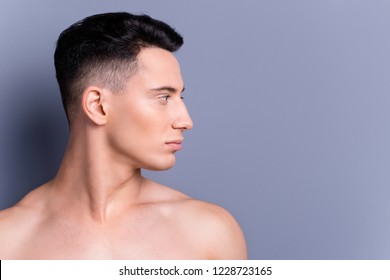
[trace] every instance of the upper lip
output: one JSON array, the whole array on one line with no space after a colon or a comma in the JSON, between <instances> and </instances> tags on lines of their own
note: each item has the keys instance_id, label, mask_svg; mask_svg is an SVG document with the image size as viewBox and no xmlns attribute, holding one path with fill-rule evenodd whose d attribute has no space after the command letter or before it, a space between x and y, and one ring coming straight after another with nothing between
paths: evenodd
<instances>
[{"instance_id":1,"label":"upper lip","mask_svg":"<svg viewBox=\"0 0 390 280\"><path fill-rule=\"evenodd\" d=\"M172 140L166 142L167 144L171 143L180 144L182 143L184 139L182 138L178 139Z\"/></svg>"}]
</instances>

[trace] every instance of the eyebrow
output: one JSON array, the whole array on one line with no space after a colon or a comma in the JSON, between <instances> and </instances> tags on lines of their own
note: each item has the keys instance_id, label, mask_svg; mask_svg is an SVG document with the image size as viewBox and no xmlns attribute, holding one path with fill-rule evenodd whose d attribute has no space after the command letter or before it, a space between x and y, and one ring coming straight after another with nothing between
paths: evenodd
<instances>
[{"instance_id":1,"label":"eyebrow","mask_svg":"<svg viewBox=\"0 0 390 280\"><path fill-rule=\"evenodd\" d=\"M175 93L178 92L178 89L170 86L162 86L164 87L155 88L150 90L156 92L167 91L171 93ZM181 93L184 92L185 88L184 86L183 89L181 92Z\"/></svg>"}]
</instances>

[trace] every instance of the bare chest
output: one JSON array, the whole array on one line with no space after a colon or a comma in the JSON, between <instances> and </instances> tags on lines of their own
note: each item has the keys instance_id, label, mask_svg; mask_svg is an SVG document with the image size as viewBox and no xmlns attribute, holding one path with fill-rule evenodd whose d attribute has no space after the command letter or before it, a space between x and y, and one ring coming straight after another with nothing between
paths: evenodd
<instances>
[{"instance_id":1,"label":"bare chest","mask_svg":"<svg viewBox=\"0 0 390 280\"><path fill-rule=\"evenodd\" d=\"M163 220L124 221L120 223L104 226L95 226L63 222L59 222L48 224L44 224L38 227L21 242L15 249L14 254L14 258L21 259L204 259L205 257L197 248L196 244L192 244L190 236L169 221Z\"/></svg>"}]
</instances>

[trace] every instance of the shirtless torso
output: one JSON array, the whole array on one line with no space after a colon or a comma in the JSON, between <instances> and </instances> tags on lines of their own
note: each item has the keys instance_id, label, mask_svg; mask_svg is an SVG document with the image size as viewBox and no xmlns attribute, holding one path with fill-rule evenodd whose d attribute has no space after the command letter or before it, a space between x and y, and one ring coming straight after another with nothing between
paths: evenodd
<instances>
[{"instance_id":1,"label":"shirtless torso","mask_svg":"<svg viewBox=\"0 0 390 280\"><path fill-rule=\"evenodd\" d=\"M223 209L215 205L192 199L178 192L148 180L138 204L130 206L126 209L103 222L96 221L92 218L80 215L80 207L71 201L64 203L51 194L50 183L43 186L30 193L20 202L16 206L0 212L0 259L242 259L246 259L245 242L238 226L230 214Z\"/></svg>"}]
</instances>

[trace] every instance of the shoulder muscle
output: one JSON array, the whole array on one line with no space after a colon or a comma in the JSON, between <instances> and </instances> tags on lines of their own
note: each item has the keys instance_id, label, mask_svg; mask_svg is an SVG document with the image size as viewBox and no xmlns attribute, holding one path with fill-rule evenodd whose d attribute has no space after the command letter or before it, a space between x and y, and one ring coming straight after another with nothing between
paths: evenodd
<instances>
[{"instance_id":1,"label":"shoulder muscle","mask_svg":"<svg viewBox=\"0 0 390 280\"><path fill-rule=\"evenodd\" d=\"M206 251L209 259L246 259L247 257L246 242L242 230L236 221L230 213L222 207L212 204L196 200L192 200L187 203L189 203L187 217L191 217L191 220L186 220L191 224L189 227L192 232L196 234L197 244L203 247L202 250Z\"/></svg>"}]
</instances>

